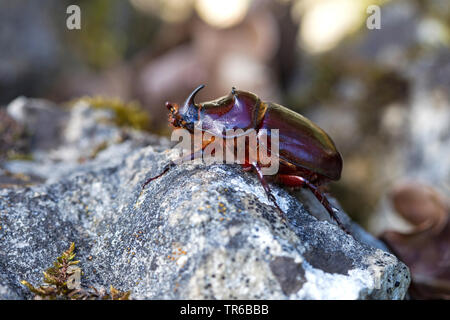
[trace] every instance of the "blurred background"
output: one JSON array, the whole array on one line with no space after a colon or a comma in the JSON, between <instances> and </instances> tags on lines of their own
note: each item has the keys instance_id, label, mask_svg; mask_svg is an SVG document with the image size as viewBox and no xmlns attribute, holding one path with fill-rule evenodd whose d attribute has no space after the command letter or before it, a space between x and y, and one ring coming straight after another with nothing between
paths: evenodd
<instances>
[{"instance_id":1,"label":"blurred background","mask_svg":"<svg viewBox=\"0 0 450 320\"><path fill-rule=\"evenodd\" d=\"M198 101L213 99L228 94L232 86L255 93L265 100L280 103L310 118L330 134L344 158L343 179L330 185L330 191L352 218L377 236L388 229L403 232L411 231L421 223L410 216L430 216L427 196L430 192L440 199L436 209L448 213L448 199L450 192L450 6L448 0L230 0L38 0L0 0L0 103L3 107L20 95L43 98L62 103L84 96L117 97L127 102L135 100L149 115L149 125L145 128L154 133L169 135L165 101L182 102L195 87L202 83L208 86L199 93ZM67 7L75 3L81 7L81 30L66 29ZM380 29L370 30L366 25L369 5L380 6ZM416 199L420 203L405 214L392 204L394 198L407 204ZM8 119L0 112L0 120L4 127ZM414 212L421 204L427 208L418 213ZM450 257L446 257L446 269L450 267Z\"/></svg>"}]
</instances>

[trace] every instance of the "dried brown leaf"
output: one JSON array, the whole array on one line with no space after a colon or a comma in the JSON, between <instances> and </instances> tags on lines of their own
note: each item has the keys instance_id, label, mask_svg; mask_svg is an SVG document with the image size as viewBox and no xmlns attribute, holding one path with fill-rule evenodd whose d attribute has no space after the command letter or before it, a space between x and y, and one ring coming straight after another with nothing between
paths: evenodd
<instances>
[{"instance_id":1,"label":"dried brown leaf","mask_svg":"<svg viewBox=\"0 0 450 320\"><path fill-rule=\"evenodd\" d=\"M407 264L411 271L412 281L410 289L410 296L415 299L450 299L450 208L448 200L431 187L411 182L397 186L391 193L391 200L396 211L414 226L413 230L409 233L402 233L395 231L387 231L380 237L401 260Z\"/></svg>"}]
</instances>

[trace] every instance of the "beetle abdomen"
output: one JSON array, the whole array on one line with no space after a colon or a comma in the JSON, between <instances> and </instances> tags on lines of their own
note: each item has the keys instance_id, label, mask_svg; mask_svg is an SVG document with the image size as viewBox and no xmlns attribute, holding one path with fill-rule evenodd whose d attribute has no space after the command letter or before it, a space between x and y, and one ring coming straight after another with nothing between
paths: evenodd
<instances>
[{"instance_id":1,"label":"beetle abdomen","mask_svg":"<svg viewBox=\"0 0 450 320\"><path fill-rule=\"evenodd\" d=\"M327 177L332 180L339 180L342 168L342 158L328 134L310 120L303 116L280 105L273 103L267 103L268 107L263 119L259 126L259 129L279 129L279 157L284 160L295 165L309 170Z\"/></svg>"}]
</instances>

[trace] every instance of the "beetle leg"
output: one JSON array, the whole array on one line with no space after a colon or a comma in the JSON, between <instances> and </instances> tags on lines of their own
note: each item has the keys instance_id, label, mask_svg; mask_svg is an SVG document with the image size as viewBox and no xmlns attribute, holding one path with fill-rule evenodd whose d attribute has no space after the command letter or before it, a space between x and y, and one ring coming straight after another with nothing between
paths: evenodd
<instances>
[{"instance_id":1,"label":"beetle leg","mask_svg":"<svg viewBox=\"0 0 450 320\"><path fill-rule=\"evenodd\" d=\"M173 167L176 166L175 162L171 161L170 163L165 166L161 173L156 176L150 178L143 184L142 189L144 189L145 188L147 184L156 179L160 178L162 176Z\"/></svg>"},{"instance_id":2,"label":"beetle leg","mask_svg":"<svg viewBox=\"0 0 450 320\"><path fill-rule=\"evenodd\" d=\"M272 192L269 185L265 179L261 169L257 163L250 164L256 171L259 179L264 189L266 194L270 201L274 204L277 209L278 212L282 219L282 221L286 221L285 213L283 211L279 206L277 202L275 197Z\"/></svg>"},{"instance_id":3,"label":"beetle leg","mask_svg":"<svg viewBox=\"0 0 450 320\"><path fill-rule=\"evenodd\" d=\"M332 219L336 222L339 227L348 234L350 234L345 227L340 221L336 215L337 209L331 205L326 197L315 185L311 183L306 179L300 176L292 175L278 175L278 181L287 186L294 187L300 187L307 186L317 199L327 211Z\"/></svg>"},{"instance_id":4,"label":"beetle leg","mask_svg":"<svg viewBox=\"0 0 450 320\"><path fill-rule=\"evenodd\" d=\"M144 189L148 183L149 183L154 180L159 178L169 171L172 168L182 163L187 161L191 161L201 155L203 155L204 149L206 148L207 144L200 149L191 153L191 154L185 156L178 159L174 161L170 161L163 169L161 173L156 176L150 178L143 184L142 189Z\"/></svg>"}]
</instances>

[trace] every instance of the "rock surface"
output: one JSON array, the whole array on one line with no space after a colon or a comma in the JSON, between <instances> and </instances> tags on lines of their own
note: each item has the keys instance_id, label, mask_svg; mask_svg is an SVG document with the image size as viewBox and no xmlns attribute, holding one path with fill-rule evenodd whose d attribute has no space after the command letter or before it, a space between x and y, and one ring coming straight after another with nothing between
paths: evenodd
<instances>
[{"instance_id":1,"label":"rock surface","mask_svg":"<svg viewBox=\"0 0 450 320\"><path fill-rule=\"evenodd\" d=\"M383 245L341 213L341 218L354 235L347 235L330 221L319 204L305 191L293 193L273 185L278 203L287 214L288 222L282 222L254 174L231 165L182 164L141 190L142 183L149 177L158 173L169 160L177 157L174 150L169 151L169 140L114 126L109 111L92 109L80 102L59 119L65 123L54 123L60 135L58 144L50 149L33 149L33 161L11 161L1 164L1 174L39 177L14 186L7 184L0 191L0 299L27 299L33 297L19 282L24 279L35 285L41 284L43 270L51 266L53 260L73 242L84 273L83 284L104 287L111 285L120 290L131 290L133 299L403 299L409 284L409 270L396 257L385 251ZM25 116L32 109L33 100L22 99L11 103L8 110L12 116L18 107Z\"/></svg>"}]
</instances>

